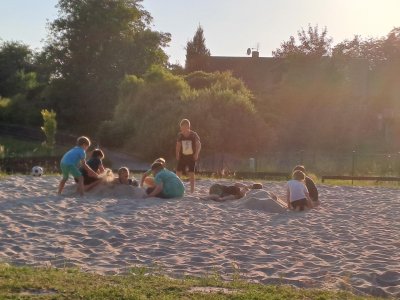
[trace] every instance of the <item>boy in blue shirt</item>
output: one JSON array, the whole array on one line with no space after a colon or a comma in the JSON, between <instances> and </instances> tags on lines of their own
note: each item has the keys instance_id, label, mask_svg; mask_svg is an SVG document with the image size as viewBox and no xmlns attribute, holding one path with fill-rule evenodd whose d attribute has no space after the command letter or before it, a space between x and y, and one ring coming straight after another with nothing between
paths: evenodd
<instances>
[{"instance_id":1,"label":"boy in blue shirt","mask_svg":"<svg viewBox=\"0 0 400 300\"><path fill-rule=\"evenodd\" d=\"M146 198L148 197L171 198L183 197L185 191L184 186L182 182L176 174L164 168L161 162L156 162L152 164L151 169L153 173L154 177L155 187L153 188L148 188L146 192L147 194Z\"/></svg>"},{"instance_id":2,"label":"boy in blue shirt","mask_svg":"<svg viewBox=\"0 0 400 300\"><path fill-rule=\"evenodd\" d=\"M66 182L70 174L78 180L78 191L81 196L84 194L84 180L82 174L79 169L79 162L81 165L88 173L91 177L98 178L98 174L91 169L87 164L85 160L86 156L86 152L90 145L90 141L86 136L82 136L77 139L77 146L71 149L66 153L64 155L61 160L60 165L63 177L59 183L58 192L59 196L64 188Z\"/></svg>"}]
</instances>

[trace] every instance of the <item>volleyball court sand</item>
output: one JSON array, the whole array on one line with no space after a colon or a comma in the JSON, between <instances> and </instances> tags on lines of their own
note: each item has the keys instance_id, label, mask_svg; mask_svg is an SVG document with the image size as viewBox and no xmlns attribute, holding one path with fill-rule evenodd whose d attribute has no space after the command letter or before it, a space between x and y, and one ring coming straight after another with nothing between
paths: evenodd
<instances>
[{"instance_id":1,"label":"volleyball court sand","mask_svg":"<svg viewBox=\"0 0 400 300\"><path fill-rule=\"evenodd\" d=\"M343 187L319 186L322 203L321 207L307 212L288 212L270 204L268 190L283 195L285 183L263 182L264 190L253 190L243 199L222 203L200 200L215 180L199 180L194 195L187 195L182 199L162 200L153 198L140 199L144 192L129 186L103 186L81 198L75 196L72 181L68 182L64 196L55 196L59 177L12 176L0 181L0 261L28 265L75 266L87 271L103 273L125 273L135 266L154 267L172 276L218 274L229 280L237 271L243 278L264 283L282 283L302 287L346 289L359 293L396 297L400 297L400 198L398 189L366 187Z\"/></svg>"}]
</instances>

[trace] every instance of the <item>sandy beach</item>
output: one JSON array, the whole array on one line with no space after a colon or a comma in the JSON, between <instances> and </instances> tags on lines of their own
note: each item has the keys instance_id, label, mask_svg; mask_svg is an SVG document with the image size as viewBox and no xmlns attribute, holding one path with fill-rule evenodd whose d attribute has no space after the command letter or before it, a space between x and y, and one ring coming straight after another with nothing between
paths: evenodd
<instances>
[{"instance_id":1,"label":"sandy beach","mask_svg":"<svg viewBox=\"0 0 400 300\"><path fill-rule=\"evenodd\" d=\"M144 266L157 269L172 276L219 274L228 280L238 273L242 278L263 283L289 284L299 287L306 287L350 290L356 293L383 296L400 297L400 202L399 189L369 187L319 186L322 206L307 212L292 212L271 206L268 191L283 195L285 182L263 182L264 190L252 190L244 199L220 203L200 199L217 180L198 180L195 194L179 199L164 200L152 198L141 200L142 190L128 186L103 186L87 194L82 198L76 196L73 181L68 181L63 197L55 194L60 177L54 176L33 177L23 175L7 177L0 182L0 261L19 265L74 266L86 271L104 273L123 273L135 266Z\"/></svg>"}]
</instances>

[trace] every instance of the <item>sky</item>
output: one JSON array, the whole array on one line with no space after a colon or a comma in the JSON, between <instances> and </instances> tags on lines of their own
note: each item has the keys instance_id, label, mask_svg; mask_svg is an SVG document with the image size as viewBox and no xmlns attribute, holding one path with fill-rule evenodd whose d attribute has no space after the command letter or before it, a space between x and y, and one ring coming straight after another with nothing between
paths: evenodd
<instances>
[{"instance_id":1,"label":"sky","mask_svg":"<svg viewBox=\"0 0 400 300\"><path fill-rule=\"evenodd\" d=\"M153 17L152 29L170 33L172 37L169 47L165 49L170 58L170 62L185 65L185 47L187 42L192 39L199 24L203 27L207 47L214 56L246 56L247 48L258 48L261 56L271 56L273 51L291 36L297 36L297 31L303 28L318 25L321 30L326 27L335 44L358 35L365 38L386 36L395 27L400 27L400 0L244 0L143 0L142 5ZM57 0L0 0L0 38L4 41L20 41L30 45L34 50L42 47L47 34L46 24L57 17Z\"/></svg>"}]
</instances>

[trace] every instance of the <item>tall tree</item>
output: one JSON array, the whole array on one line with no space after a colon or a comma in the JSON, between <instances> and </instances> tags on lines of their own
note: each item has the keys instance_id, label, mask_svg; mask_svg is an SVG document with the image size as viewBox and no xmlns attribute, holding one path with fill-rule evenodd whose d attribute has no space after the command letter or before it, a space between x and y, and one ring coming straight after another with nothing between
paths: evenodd
<instances>
[{"instance_id":1,"label":"tall tree","mask_svg":"<svg viewBox=\"0 0 400 300\"><path fill-rule=\"evenodd\" d=\"M297 32L298 38L299 43L297 43L295 38L292 35L289 40L282 43L281 47L272 52L273 56L282 58L293 57L303 57L318 58L323 56L330 55L331 51L332 38L327 36L327 30L326 26L320 33L318 26L313 27L309 24L306 32L303 28Z\"/></svg>"},{"instance_id":2,"label":"tall tree","mask_svg":"<svg viewBox=\"0 0 400 300\"><path fill-rule=\"evenodd\" d=\"M28 46L19 42L5 42L0 44L0 97L10 97L23 91L29 83L30 77L26 74L32 71L32 52Z\"/></svg>"},{"instance_id":3,"label":"tall tree","mask_svg":"<svg viewBox=\"0 0 400 300\"><path fill-rule=\"evenodd\" d=\"M204 71L205 69L207 57L211 56L210 55L210 50L206 47L204 33L201 25L199 25L195 34L192 40L187 42L186 51L186 64L185 68L188 73L195 71Z\"/></svg>"},{"instance_id":4,"label":"tall tree","mask_svg":"<svg viewBox=\"0 0 400 300\"><path fill-rule=\"evenodd\" d=\"M166 64L167 56L162 49L170 40L170 34L150 30L151 16L140 4L142 0L59 0L59 17L50 24L50 33L47 51L49 59L53 62L53 82L49 97L56 102L54 107L57 109L60 123L76 124L82 128L95 128L99 122L105 119L109 119L116 104L118 84L126 74L142 75L152 64ZM78 125L76 119L81 120Z\"/></svg>"}]
</instances>

